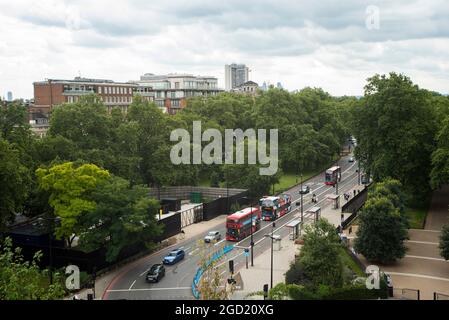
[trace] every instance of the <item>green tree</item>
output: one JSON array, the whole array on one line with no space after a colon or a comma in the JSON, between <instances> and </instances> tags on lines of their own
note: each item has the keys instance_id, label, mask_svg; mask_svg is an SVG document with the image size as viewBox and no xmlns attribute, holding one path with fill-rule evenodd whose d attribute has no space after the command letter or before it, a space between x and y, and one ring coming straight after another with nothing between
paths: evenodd
<instances>
[{"instance_id":1,"label":"green tree","mask_svg":"<svg viewBox=\"0 0 449 320\"><path fill-rule=\"evenodd\" d=\"M435 114L430 103L430 95L428 91L421 89L407 77L401 74L391 73L389 75L375 76L368 79L364 97L354 110L354 117L353 130L358 142L356 150L356 157L361 160L364 170L372 175L375 181L380 181L388 177L398 179L402 184L406 192L411 196L409 200L419 203L426 199L430 191L429 177L431 165L430 157L434 149L434 138L436 125Z\"/></svg>"},{"instance_id":2,"label":"green tree","mask_svg":"<svg viewBox=\"0 0 449 320\"><path fill-rule=\"evenodd\" d=\"M343 264L341 260L339 252L340 244L340 240L336 232L335 227L324 219L320 219L316 224L305 226L304 243L297 261L291 266L300 270L295 273L301 276L295 282L290 279L288 283L294 283L317 289L321 285L336 287L340 287L344 284L343 269Z\"/></svg>"},{"instance_id":3,"label":"green tree","mask_svg":"<svg viewBox=\"0 0 449 320\"><path fill-rule=\"evenodd\" d=\"M408 218L406 214L406 206L405 206L407 195L402 191L403 187L399 180L388 178L380 182L375 183L369 190L369 197L385 197L389 199L392 203L394 207L398 209L403 221L405 227L409 229L409 223Z\"/></svg>"},{"instance_id":4,"label":"green tree","mask_svg":"<svg viewBox=\"0 0 449 320\"><path fill-rule=\"evenodd\" d=\"M92 200L90 196L97 186L109 178L109 173L91 164L87 164L77 167L71 162L66 163L54 166L49 169L39 168L36 172L40 189L50 192L49 203L54 210L54 214L62 219L60 225L56 227L55 234L58 238L63 238L67 239L70 246L74 236L80 232L80 220L81 216L95 209L96 203Z\"/></svg>"},{"instance_id":5,"label":"green tree","mask_svg":"<svg viewBox=\"0 0 449 320\"><path fill-rule=\"evenodd\" d=\"M108 261L115 261L122 249L134 245L145 244L147 248L151 248L156 237L160 235L162 231L162 227L156 223L156 216L160 207L158 201L148 198L148 189L137 185L131 187L128 181L120 177L112 176L106 182L101 184L92 192L91 197L92 201L96 204L95 208L83 215L81 219L80 246L87 249L91 250L103 247L107 249L106 256Z\"/></svg>"},{"instance_id":6,"label":"green tree","mask_svg":"<svg viewBox=\"0 0 449 320\"><path fill-rule=\"evenodd\" d=\"M21 253L21 248L12 249L12 243L10 238L6 238L0 248L0 300L50 300L63 299L65 292L62 286L61 276L58 274L54 274L54 283L50 285L46 282L48 279L48 270L42 270L38 267L38 263L42 255L39 251L36 253L32 261L25 261Z\"/></svg>"},{"instance_id":7,"label":"green tree","mask_svg":"<svg viewBox=\"0 0 449 320\"><path fill-rule=\"evenodd\" d=\"M51 136L61 136L74 142L79 149L84 150L90 150L95 149L100 150L104 149L105 145L109 145L110 133L112 127L108 117L106 108L97 95L93 95L84 96L80 98L79 102L65 104L55 107L51 114L50 123L50 128L48 134Z\"/></svg>"},{"instance_id":8,"label":"green tree","mask_svg":"<svg viewBox=\"0 0 449 320\"><path fill-rule=\"evenodd\" d=\"M442 126L436 137L437 143L437 149L433 152L432 157L432 170L430 174L431 180L431 184L433 188L438 188L444 184L449 183L449 116L446 116L442 124Z\"/></svg>"},{"instance_id":9,"label":"green tree","mask_svg":"<svg viewBox=\"0 0 449 320\"><path fill-rule=\"evenodd\" d=\"M441 256L446 260L449 260L449 224L443 226L442 231L440 236L440 240L439 247Z\"/></svg>"},{"instance_id":10,"label":"green tree","mask_svg":"<svg viewBox=\"0 0 449 320\"><path fill-rule=\"evenodd\" d=\"M30 182L30 175L29 171L21 162L20 156L21 152L13 147L10 143L0 138L0 231L4 230L7 223L13 221L16 213L20 213L23 207L28 191L28 185Z\"/></svg>"},{"instance_id":11,"label":"green tree","mask_svg":"<svg viewBox=\"0 0 449 320\"><path fill-rule=\"evenodd\" d=\"M404 242L408 237L408 232L398 209L394 207L392 201L386 197L372 197L367 201L358 217L359 219L359 228L357 232L357 237L354 244L354 249L363 255L370 261L377 262L384 264L388 264L404 257L406 249Z\"/></svg>"}]
</instances>

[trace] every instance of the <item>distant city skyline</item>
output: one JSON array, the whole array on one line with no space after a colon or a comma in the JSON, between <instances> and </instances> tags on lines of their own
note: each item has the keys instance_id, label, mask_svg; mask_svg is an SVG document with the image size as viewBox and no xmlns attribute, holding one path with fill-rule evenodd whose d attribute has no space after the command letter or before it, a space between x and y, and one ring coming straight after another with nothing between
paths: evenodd
<instances>
[{"instance_id":1,"label":"distant city skyline","mask_svg":"<svg viewBox=\"0 0 449 320\"><path fill-rule=\"evenodd\" d=\"M80 74L84 77L106 79L122 82L132 80L144 73L150 72L156 74L182 73L216 76L219 88L225 88L225 72L223 66L233 62L246 64L251 70L249 79L260 84L268 80L274 84L281 82L283 87L290 91L309 87L319 87L333 95L362 95L367 77L392 71L404 73L421 87L445 94L449 91L449 61L446 53L449 49L449 30L448 26L449 6L442 0L417 1L362 1L350 0L343 2L329 1L247 1L243 7L236 1L212 2L203 0L159 2L137 0L131 1L117 0L112 6L109 1L65 0L18 1L0 3L1 34L0 49L0 92L12 91L15 98L29 99L33 96L33 82L47 78L70 79ZM370 25L372 8L378 23Z\"/></svg>"}]
</instances>

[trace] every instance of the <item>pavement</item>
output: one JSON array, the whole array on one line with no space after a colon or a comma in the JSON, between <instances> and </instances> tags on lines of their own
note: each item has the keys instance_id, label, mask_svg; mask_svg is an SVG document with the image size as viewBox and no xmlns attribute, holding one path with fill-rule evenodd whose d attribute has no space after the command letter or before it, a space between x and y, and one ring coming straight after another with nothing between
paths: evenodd
<instances>
[{"instance_id":1,"label":"pavement","mask_svg":"<svg viewBox=\"0 0 449 320\"><path fill-rule=\"evenodd\" d=\"M425 300L432 300L435 292L445 295L449 298L449 262L444 260L440 255L439 244L440 231L443 225L449 222L449 186L446 186L434 192L426 221L424 230L414 229L409 229L409 240L405 242L407 248L407 252L404 258L392 265L380 265L381 269L391 275L394 288L420 290L420 299ZM366 265L370 264L363 256L359 255L360 260ZM352 235L354 236L358 227L354 226ZM397 292L401 295L400 290L395 290L395 297Z\"/></svg>"}]
</instances>

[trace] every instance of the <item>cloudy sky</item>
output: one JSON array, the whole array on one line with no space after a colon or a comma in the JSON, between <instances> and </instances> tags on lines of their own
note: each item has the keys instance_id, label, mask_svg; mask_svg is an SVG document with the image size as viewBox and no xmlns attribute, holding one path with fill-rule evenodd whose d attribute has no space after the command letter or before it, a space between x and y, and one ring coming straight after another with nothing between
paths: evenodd
<instances>
[{"instance_id":1,"label":"cloudy sky","mask_svg":"<svg viewBox=\"0 0 449 320\"><path fill-rule=\"evenodd\" d=\"M220 86L224 88L224 65L234 62L247 64L251 68L250 78L261 84L265 81L275 84L279 82L289 90L300 89L307 86L320 87L334 95L362 95L366 78L376 73L395 71L406 73L416 83L423 87L444 93L449 92L449 2L444 0L351 1L288 1L174 0L81 0L77 1L53 0L0 0L0 97L12 90L14 97L30 98L33 94L32 82L49 78L72 78L80 74L85 77L101 78L123 81L138 79L142 73L189 73L218 76Z\"/></svg>"}]
</instances>

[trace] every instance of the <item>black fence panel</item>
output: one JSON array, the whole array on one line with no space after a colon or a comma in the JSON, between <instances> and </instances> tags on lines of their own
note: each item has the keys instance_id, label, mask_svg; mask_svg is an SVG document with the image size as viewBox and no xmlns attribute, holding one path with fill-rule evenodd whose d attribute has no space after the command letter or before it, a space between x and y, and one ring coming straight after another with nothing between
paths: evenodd
<instances>
[{"instance_id":1,"label":"black fence panel","mask_svg":"<svg viewBox=\"0 0 449 320\"><path fill-rule=\"evenodd\" d=\"M162 241L178 234L181 232L181 213L178 212L178 213L158 221L158 225L159 224L163 226L163 231L162 235L157 238L157 241Z\"/></svg>"},{"instance_id":2,"label":"black fence panel","mask_svg":"<svg viewBox=\"0 0 449 320\"><path fill-rule=\"evenodd\" d=\"M366 187L361 191L354 197L345 204L342 207L342 212L347 213L353 213L359 211L361 207L363 207L364 203L366 202L368 193L368 187Z\"/></svg>"}]
</instances>

